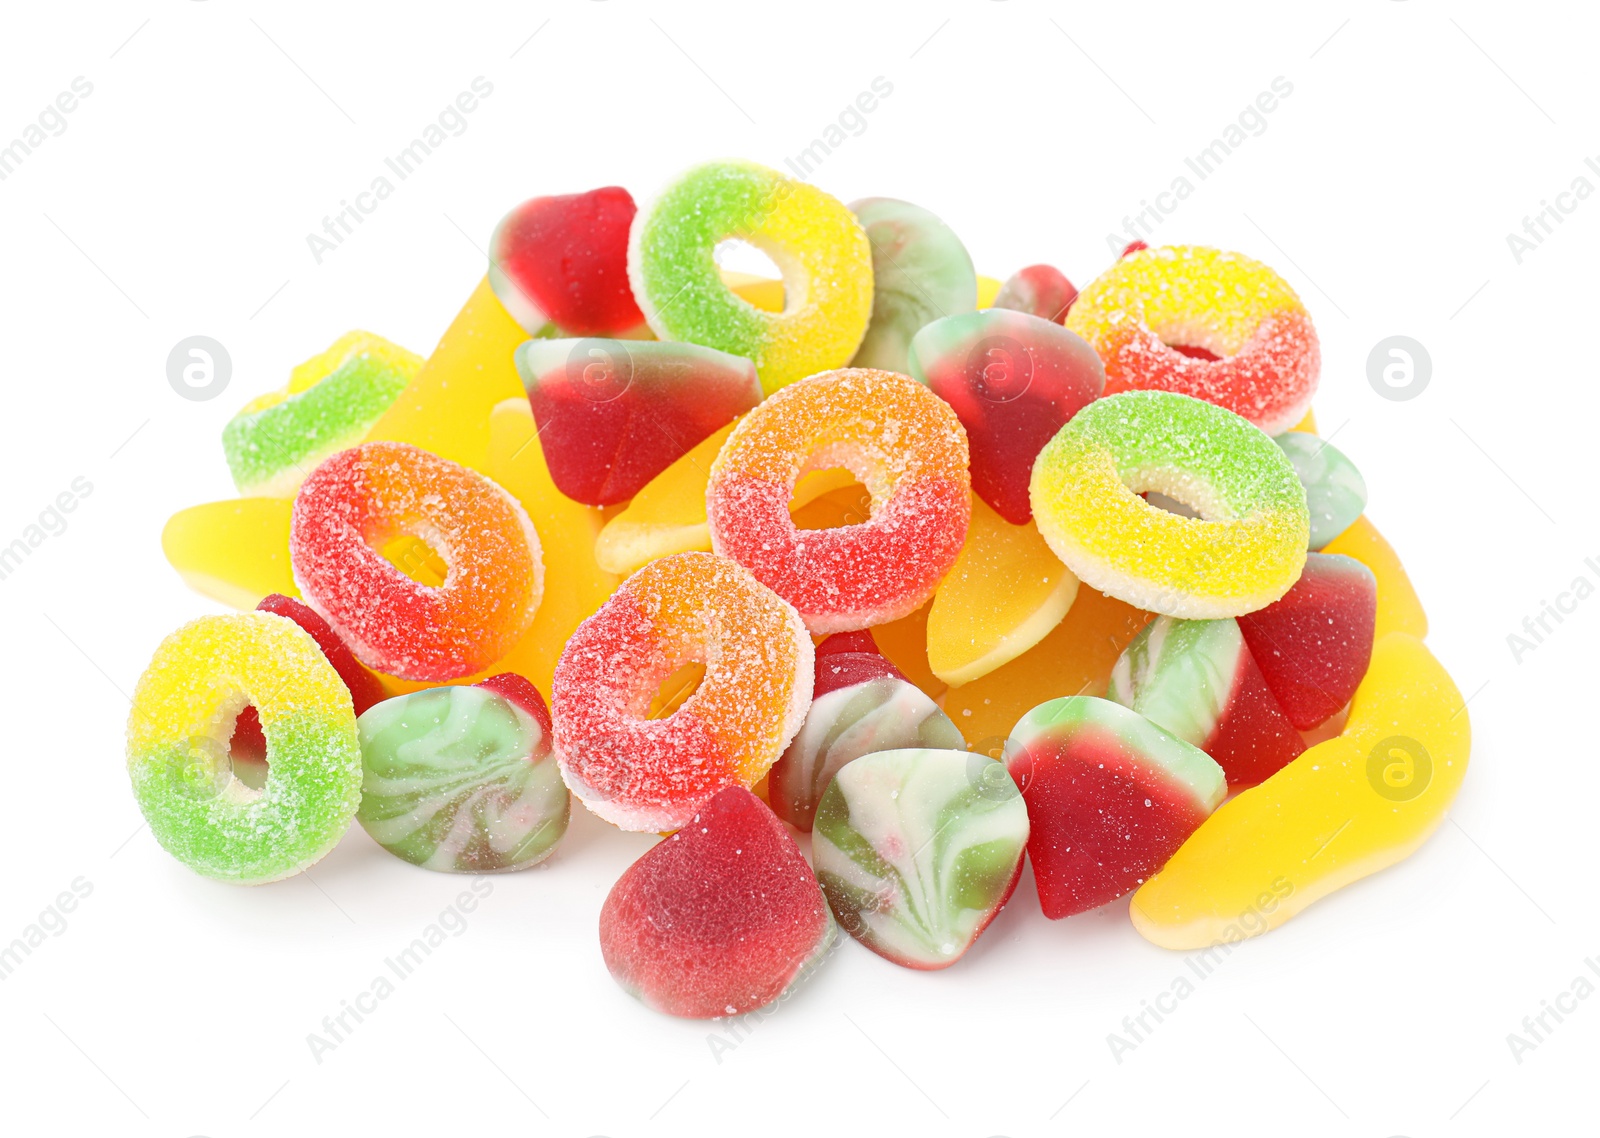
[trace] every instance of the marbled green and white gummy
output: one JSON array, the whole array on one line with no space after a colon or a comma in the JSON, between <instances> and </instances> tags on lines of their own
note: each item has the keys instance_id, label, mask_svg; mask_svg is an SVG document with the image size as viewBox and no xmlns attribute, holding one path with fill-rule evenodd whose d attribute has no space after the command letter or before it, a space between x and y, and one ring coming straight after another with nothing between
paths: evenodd
<instances>
[{"instance_id":1,"label":"marbled green and white gummy","mask_svg":"<svg viewBox=\"0 0 1600 1138\"><path fill-rule=\"evenodd\" d=\"M977 278L971 257L956 233L932 212L911 203L891 198L875 197L854 201L849 207L863 225L872 249L873 275L873 308L866 334L849 365L907 373L909 343L922 327L942 317L976 310Z\"/></svg>"},{"instance_id":2,"label":"marbled green and white gummy","mask_svg":"<svg viewBox=\"0 0 1600 1138\"><path fill-rule=\"evenodd\" d=\"M825 792L816 815L813 843L814 867L839 924L870 949L899 964L916 969L940 969L957 961L1008 899L1016 883L1029 833L1029 817L1023 798L1004 766L982 754L950 749L900 749L869 753L843 767Z\"/></svg>"},{"instance_id":3,"label":"marbled green and white gummy","mask_svg":"<svg viewBox=\"0 0 1600 1138\"><path fill-rule=\"evenodd\" d=\"M399 696L372 706L357 721L365 776L358 818L370 836L392 854L424 868L444 872L487 873L529 868L549 855L567 830L571 799L552 755L549 736L534 717L497 692L476 686L443 686Z\"/></svg>"},{"instance_id":4,"label":"marbled green and white gummy","mask_svg":"<svg viewBox=\"0 0 1600 1138\"><path fill-rule=\"evenodd\" d=\"M818 802L834 775L850 761L870 752L909 747L962 750L966 744L958 728L928 696L912 684L895 676L886 675L826 692L813 701L801 729L769 773L769 799L776 814L801 830L811 830Z\"/></svg>"},{"instance_id":5,"label":"marbled green and white gummy","mask_svg":"<svg viewBox=\"0 0 1600 1138\"><path fill-rule=\"evenodd\" d=\"M1274 441L1288 457L1305 489L1310 521L1309 549L1317 552L1334 540L1361 515L1368 501L1368 491L1362 475L1352 461L1330 443L1309 432L1291 431L1275 437Z\"/></svg>"},{"instance_id":6,"label":"marbled green and white gummy","mask_svg":"<svg viewBox=\"0 0 1600 1138\"><path fill-rule=\"evenodd\" d=\"M1106 698L1131 709L1194 747L1203 747L1217 726L1233 693L1242 655L1248 652L1237 622L1230 618L1211 620L1186 620L1159 615L1135 636L1114 665Z\"/></svg>"},{"instance_id":7,"label":"marbled green and white gummy","mask_svg":"<svg viewBox=\"0 0 1600 1138\"><path fill-rule=\"evenodd\" d=\"M350 693L311 635L293 621L270 612L255 611L197 618L164 639L135 689L127 731L128 769L134 795L156 840L177 859L204 876L241 884L259 884L291 876L324 856L348 830L361 794L361 760ZM237 717L246 705L255 705L267 747L268 770L264 788L251 788L234 775L228 749Z\"/></svg>"}]
</instances>

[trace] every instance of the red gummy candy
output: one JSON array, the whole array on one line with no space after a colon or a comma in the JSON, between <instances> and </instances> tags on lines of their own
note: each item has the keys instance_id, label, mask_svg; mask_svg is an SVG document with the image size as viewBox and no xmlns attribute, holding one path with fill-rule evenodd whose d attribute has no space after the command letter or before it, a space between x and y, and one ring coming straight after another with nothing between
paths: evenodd
<instances>
[{"instance_id":1,"label":"red gummy candy","mask_svg":"<svg viewBox=\"0 0 1600 1138\"><path fill-rule=\"evenodd\" d=\"M1063 323L1078 295L1078 289L1061 271L1048 264L1037 264L1025 267L1006 280L999 290L991 307L1017 310L1057 323Z\"/></svg>"},{"instance_id":2,"label":"red gummy candy","mask_svg":"<svg viewBox=\"0 0 1600 1138\"><path fill-rule=\"evenodd\" d=\"M815 649L815 678L813 690L813 700L835 690L882 677L889 677L905 680L903 673L879 651L868 630L858 630L828 636Z\"/></svg>"},{"instance_id":3,"label":"red gummy candy","mask_svg":"<svg viewBox=\"0 0 1600 1138\"><path fill-rule=\"evenodd\" d=\"M1125 707L1095 697L1067 697L1041 704L1020 721L1006 746L1005 763L1023 793L1031 825L1028 847L1044 915L1056 919L1091 910L1128 893L1161 868L1188 836L1204 821L1226 795L1224 774L1207 756Z\"/></svg>"},{"instance_id":4,"label":"red gummy candy","mask_svg":"<svg viewBox=\"0 0 1600 1138\"><path fill-rule=\"evenodd\" d=\"M584 193L539 197L526 202L509 212L495 229L489 250L491 287L505 308L531 336L552 322L566 334L585 336L614 336L639 328L645 320L634 298L627 274L628 238L637 206L628 191L620 187L606 187Z\"/></svg>"},{"instance_id":5,"label":"red gummy candy","mask_svg":"<svg viewBox=\"0 0 1600 1138\"><path fill-rule=\"evenodd\" d=\"M1306 731L1323 723L1349 702L1369 666L1374 639L1377 597L1376 577L1365 565L1345 555L1309 553L1301 577L1282 598L1267 607L1237 618L1246 642L1274 696L1296 729Z\"/></svg>"},{"instance_id":6,"label":"red gummy candy","mask_svg":"<svg viewBox=\"0 0 1600 1138\"><path fill-rule=\"evenodd\" d=\"M606 899L600 917L600 942L606 964L618 984L652 1008L678 1017L709 1018L742 1014L779 998L817 962L835 935L835 926L817 880L785 826L755 795L742 787L728 787L710 798L687 825L647 852L623 873Z\"/></svg>"},{"instance_id":7,"label":"red gummy candy","mask_svg":"<svg viewBox=\"0 0 1600 1138\"><path fill-rule=\"evenodd\" d=\"M1141 240L1136 239L1125 246L1118 259L1124 258L1132 254L1149 248L1148 244Z\"/></svg>"},{"instance_id":8,"label":"red gummy candy","mask_svg":"<svg viewBox=\"0 0 1600 1138\"><path fill-rule=\"evenodd\" d=\"M1008 309L996 308L942 318L923 327L912 341L909 364L912 375L951 405L968 434L972 490L1007 521L1020 526L1033 518L1029 486L1035 458L1057 431L1083 407L1103 394L1105 371L1096 351L1076 334L1044 318Z\"/></svg>"},{"instance_id":9,"label":"red gummy candy","mask_svg":"<svg viewBox=\"0 0 1600 1138\"><path fill-rule=\"evenodd\" d=\"M507 672L488 677L474 685L495 692L519 707L533 717L542 730L544 738L549 739L553 734L551 718L545 699L533 683L517 673Z\"/></svg>"},{"instance_id":10,"label":"red gummy candy","mask_svg":"<svg viewBox=\"0 0 1600 1138\"><path fill-rule=\"evenodd\" d=\"M551 478L563 495L597 507L626 501L686 452L761 401L761 389L754 364L747 359L688 343L587 339L531 340L517 349L515 359L528 395Z\"/></svg>"},{"instance_id":11,"label":"red gummy candy","mask_svg":"<svg viewBox=\"0 0 1600 1138\"><path fill-rule=\"evenodd\" d=\"M279 594L269 594L258 603L257 611L270 612L294 621L315 640L350 692L355 714L359 715L386 696L376 676L358 662L351 651L322 617L301 601ZM244 758L265 758L266 745L255 706L246 706L237 718L229 749Z\"/></svg>"},{"instance_id":12,"label":"red gummy candy","mask_svg":"<svg viewBox=\"0 0 1600 1138\"><path fill-rule=\"evenodd\" d=\"M1251 787L1265 780L1305 750L1305 742L1294 728L1268 687L1251 653L1247 650L1240 653L1226 706L1211 733L1199 746L1224 769L1230 788Z\"/></svg>"}]
</instances>

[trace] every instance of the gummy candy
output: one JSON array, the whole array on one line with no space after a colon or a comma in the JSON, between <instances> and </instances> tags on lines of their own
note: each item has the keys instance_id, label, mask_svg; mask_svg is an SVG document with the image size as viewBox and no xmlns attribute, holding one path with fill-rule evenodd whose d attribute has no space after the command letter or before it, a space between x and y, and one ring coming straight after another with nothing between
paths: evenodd
<instances>
[{"instance_id":1,"label":"gummy candy","mask_svg":"<svg viewBox=\"0 0 1600 1138\"><path fill-rule=\"evenodd\" d=\"M1033 648L990 673L944 693L942 705L973 749L997 757L1008 734L1027 710L1052 698L1075 695L1102 695L1119 654L1149 619L1149 615L1083 584L1065 618ZM884 627L873 630L882 639Z\"/></svg>"},{"instance_id":2,"label":"gummy candy","mask_svg":"<svg viewBox=\"0 0 1600 1138\"><path fill-rule=\"evenodd\" d=\"M1411 635L1393 632L1375 642L1370 666L1355 695L1344 733L1310 748L1266 782L1235 797L1199 827L1158 874L1134 895L1129 912L1138 931L1153 943L1178 951L1237 941L1273 929L1329 893L1409 857L1442 822L1467 772L1470 722L1459 690L1427 648Z\"/></svg>"},{"instance_id":3,"label":"gummy candy","mask_svg":"<svg viewBox=\"0 0 1600 1138\"><path fill-rule=\"evenodd\" d=\"M1374 637L1378 587L1372 571L1351 557L1310 552L1300 579L1277 603L1239 618L1240 628L1266 682L1294 726L1303 731L1317 726L1339 711L1353 695L1369 663Z\"/></svg>"},{"instance_id":4,"label":"gummy candy","mask_svg":"<svg viewBox=\"0 0 1600 1138\"><path fill-rule=\"evenodd\" d=\"M1364 514L1325 547L1320 552L1351 557L1365 565L1373 572L1377 582L1377 607L1374 636L1382 636L1397 630L1421 639L1427 636L1428 622L1419 598L1394 550Z\"/></svg>"},{"instance_id":5,"label":"gummy candy","mask_svg":"<svg viewBox=\"0 0 1600 1138\"><path fill-rule=\"evenodd\" d=\"M773 395L740 422L714 461L706 498L713 549L741 563L799 610L813 634L860 628L904 617L928 599L961 550L970 512L966 437L953 411L926 388L899 374L868 369L846 369L814 375ZM871 492L872 516L859 524L824 530L797 530L788 510L799 477L810 470L846 468Z\"/></svg>"},{"instance_id":6,"label":"gummy candy","mask_svg":"<svg viewBox=\"0 0 1600 1138\"><path fill-rule=\"evenodd\" d=\"M567 786L598 816L624 829L661 831L681 826L713 793L729 785L753 786L779 757L802 723L812 694L813 647L796 612L736 563L711 554L685 553L654 561L633 575L570 639L557 666L552 691L556 751ZM671 716L653 721L644 717L662 682L689 663L705 664L704 679Z\"/></svg>"},{"instance_id":7,"label":"gummy candy","mask_svg":"<svg viewBox=\"0 0 1600 1138\"><path fill-rule=\"evenodd\" d=\"M637 210L633 199L625 188L610 186L578 194L542 196L523 203L504 216L490 240L488 279L497 299L530 337L554 331L567 336L636 337L643 333L644 317L634 299L627 276L628 236Z\"/></svg>"},{"instance_id":8,"label":"gummy candy","mask_svg":"<svg viewBox=\"0 0 1600 1138\"><path fill-rule=\"evenodd\" d=\"M427 869L444 872L486 873L528 868L547 857L567 830L571 800L551 752L549 714L536 688L516 674L502 674L476 685L431 688L386 700L360 716L357 723L364 771L363 794L357 817L370 836L392 854Z\"/></svg>"},{"instance_id":9,"label":"gummy candy","mask_svg":"<svg viewBox=\"0 0 1600 1138\"><path fill-rule=\"evenodd\" d=\"M622 874L607 896L600 915L600 943L606 965L619 985L655 1010L682 1017L709 1018L742 1014L781 998L824 959L837 934L835 924L809 865L781 822L749 790L727 786L685 819L685 826L648 851Z\"/></svg>"},{"instance_id":10,"label":"gummy candy","mask_svg":"<svg viewBox=\"0 0 1600 1138\"><path fill-rule=\"evenodd\" d=\"M941 317L975 310L977 283L971 257L955 233L932 212L908 202L882 197L857 200L849 206L865 230L872 249L873 281L873 309L867 331L849 366L901 372L907 371L907 351L912 338L924 325Z\"/></svg>"},{"instance_id":11,"label":"gummy candy","mask_svg":"<svg viewBox=\"0 0 1600 1138\"><path fill-rule=\"evenodd\" d=\"M909 615L896 620L873 626L869 633L880 651L908 680L935 700L940 700L949 691L949 686L932 672L927 655L927 628L931 610L931 601Z\"/></svg>"},{"instance_id":12,"label":"gummy candy","mask_svg":"<svg viewBox=\"0 0 1600 1138\"><path fill-rule=\"evenodd\" d=\"M1052 700L1028 712L1014 728L1005 750L1005 765L1023 793L1031 826L1028 847L1044 915L1055 920L1095 908L1129 892L1155 872L1222 801L1227 789L1223 771L1209 756L1118 703L1080 695Z\"/></svg>"},{"instance_id":13,"label":"gummy candy","mask_svg":"<svg viewBox=\"0 0 1600 1138\"><path fill-rule=\"evenodd\" d=\"M1066 616L1078 592L1078 578L1053 554L1032 522L1020 526L1009 524L974 494L967 540L955 564L939 586L929 614L926 655L936 676L956 687L985 675L1019 656L1043 639Z\"/></svg>"},{"instance_id":14,"label":"gummy candy","mask_svg":"<svg viewBox=\"0 0 1600 1138\"><path fill-rule=\"evenodd\" d=\"M769 394L802 377L846 364L859 346L871 314L873 283L870 246L861 225L844 205L822 191L752 162L728 161L698 165L667 186L649 208L637 215L630 234L629 274L633 290L653 331L663 340L688 341L752 359ZM788 304L780 314L762 311L732 293L719 275L713 254L717 243L730 238L744 240L768 255L782 272Z\"/></svg>"},{"instance_id":15,"label":"gummy candy","mask_svg":"<svg viewBox=\"0 0 1600 1138\"><path fill-rule=\"evenodd\" d=\"M360 799L361 763L350 693L313 638L291 620L267 611L201 617L179 628L161 643L135 689L127 730L128 769L134 794L154 837L170 854L201 875L240 884L259 884L291 876L322 858L347 831ZM269 764L264 788L249 788L232 773L228 745L238 715L246 705L256 707L265 737Z\"/></svg>"},{"instance_id":16,"label":"gummy candy","mask_svg":"<svg viewBox=\"0 0 1600 1138\"><path fill-rule=\"evenodd\" d=\"M276 593L298 598L300 592L293 578L288 549L293 500L280 498L242 498L202 504L179 511L166 522L161 539L164 555L190 588L239 610L253 609L264 597Z\"/></svg>"},{"instance_id":17,"label":"gummy candy","mask_svg":"<svg viewBox=\"0 0 1600 1138\"><path fill-rule=\"evenodd\" d=\"M816 873L839 925L872 951L902 966L918 969L944 969L961 957L1009 900L1018 879L1029 834L1029 811L1005 767L991 758L956 749L894 749L867 754L847 764L829 784L817 811L813 850Z\"/></svg>"},{"instance_id":18,"label":"gummy candy","mask_svg":"<svg viewBox=\"0 0 1600 1138\"><path fill-rule=\"evenodd\" d=\"M504 309L486 278L482 279L414 379L367 434L367 441L405 442L483 473L488 443L488 419L495 405L509 398L526 398L513 358L515 350L529 336Z\"/></svg>"},{"instance_id":19,"label":"gummy candy","mask_svg":"<svg viewBox=\"0 0 1600 1138\"><path fill-rule=\"evenodd\" d=\"M1322 549L1348 528L1363 513L1367 500L1367 488L1359 471L1347 457L1325 440L1301 431L1291 431L1277 436L1274 440L1290 459L1306 492L1310 524L1309 548L1314 551Z\"/></svg>"},{"instance_id":20,"label":"gummy candy","mask_svg":"<svg viewBox=\"0 0 1600 1138\"><path fill-rule=\"evenodd\" d=\"M527 398L516 398L496 406L490 417L490 437L487 464L489 476L520 502L539 536L544 567L544 590L530 628L508 653L489 667L494 672L511 672L528 678L539 690L549 690L557 660L566 643L581 622L595 612L613 592L620 578L596 564L595 539L605 521L601 510L575 502L558 491L547 469Z\"/></svg>"},{"instance_id":21,"label":"gummy candy","mask_svg":"<svg viewBox=\"0 0 1600 1138\"><path fill-rule=\"evenodd\" d=\"M1004 309L991 309L937 320L918 332L910 348L909 372L952 406L967 432L971 451L971 475L974 491L1011 524L1022 525L1033 517L1028 485L1036 456L1064 424L1102 392L1106 377L1095 351L1075 334L1042 318Z\"/></svg>"},{"instance_id":22,"label":"gummy candy","mask_svg":"<svg viewBox=\"0 0 1600 1138\"><path fill-rule=\"evenodd\" d=\"M269 612L289 619L311 635L350 693L356 717L384 698L385 693L379 679L362 666L325 620L301 601L279 594L273 594L264 598L256 607L258 611ZM265 764L266 745L256 707L248 706L239 711L231 739L230 752L238 775L250 785L260 787L264 770L248 776L240 771L241 761Z\"/></svg>"},{"instance_id":23,"label":"gummy candy","mask_svg":"<svg viewBox=\"0 0 1600 1138\"><path fill-rule=\"evenodd\" d=\"M1207 753L1224 769L1230 787L1254 786L1304 751L1306 745L1268 688L1235 620L1182 620L1159 615L1134 638L1113 669L1108 697Z\"/></svg>"},{"instance_id":24,"label":"gummy candy","mask_svg":"<svg viewBox=\"0 0 1600 1138\"><path fill-rule=\"evenodd\" d=\"M518 348L516 359L538 427L540 443L555 484L570 498L592 505L608 505L628 500L695 446L759 403L763 394L751 361L694 344L592 339L532 339Z\"/></svg>"},{"instance_id":25,"label":"gummy candy","mask_svg":"<svg viewBox=\"0 0 1600 1138\"><path fill-rule=\"evenodd\" d=\"M1320 348L1310 317L1292 288L1270 268L1243 255L1199 246L1170 246L1127 254L1082 291L1067 317L1067 326L1092 344L1105 363L1106 391L1165 390L1194 396L1234 411L1271 435L1291 429L1309 407L1320 372ZM1203 349L1203 353L1178 351L1172 345Z\"/></svg>"},{"instance_id":26,"label":"gummy candy","mask_svg":"<svg viewBox=\"0 0 1600 1138\"><path fill-rule=\"evenodd\" d=\"M1188 618L1233 616L1259 608L1281 597L1297 578L1306 554L1308 523L1305 492L1286 456L1267 436L1228 410L1185 396L1158 390L1111 395L1083 409L1049 442L1036 461L1030 491L1039 530L1054 552L1085 582L1147 610ZM1182 517L1146 502L1138 495L1156 491L1196 509L1201 518Z\"/></svg>"},{"instance_id":27,"label":"gummy candy","mask_svg":"<svg viewBox=\"0 0 1600 1138\"><path fill-rule=\"evenodd\" d=\"M543 567L539 539L523 507L506 491L478 473L409 445L369 442L328 459L305 481L295 501L290 539L291 561L302 593L363 662L380 671L413 680L448 680L467 675L501 658L529 628L543 593ZM431 587L408 576L383 556L378 547L402 534L420 538L441 557L450 571L441 585Z\"/></svg>"},{"instance_id":28,"label":"gummy candy","mask_svg":"<svg viewBox=\"0 0 1600 1138\"><path fill-rule=\"evenodd\" d=\"M596 540L595 557L607 571L625 576L652 560L678 552L711 551L710 531L706 519L706 490L712 462L739 420L733 421L698 443L639 490L624 510L608 521Z\"/></svg>"},{"instance_id":29,"label":"gummy candy","mask_svg":"<svg viewBox=\"0 0 1600 1138\"><path fill-rule=\"evenodd\" d=\"M372 334L356 331L339 338L328 350L296 367L286 388L253 400L224 427L223 449L235 484L242 494L290 498L308 472L332 453L358 443L421 368L423 359Z\"/></svg>"},{"instance_id":30,"label":"gummy candy","mask_svg":"<svg viewBox=\"0 0 1600 1138\"><path fill-rule=\"evenodd\" d=\"M1057 323L1064 321L1078 295L1078 290L1062 272L1049 264L1035 264L1021 269L1004 282L992 303L993 307L1019 311Z\"/></svg>"},{"instance_id":31,"label":"gummy candy","mask_svg":"<svg viewBox=\"0 0 1600 1138\"><path fill-rule=\"evenodd\" d=\"M803 831L810 830L818 802L832 777L847 763L866 753L904 747L965 749L962 736L950 720L927 695L910 683L877 649L869 633L862 631L831 636L816 647L813 698L801 729L768 774L768 801L778 816Z\"/></svg>"},{"instance_id":32,"label":"gummy candy","mask_svg":"<svg viewBox=\"0 0 1600 1138\"><path fill-rule=\"evenodd\" d=\"M979 274L977 278L977 298L975 307L980 310L996 306L996 300L1002 287L1002 282L994 278Z\"/></svg>"}]
</instances>

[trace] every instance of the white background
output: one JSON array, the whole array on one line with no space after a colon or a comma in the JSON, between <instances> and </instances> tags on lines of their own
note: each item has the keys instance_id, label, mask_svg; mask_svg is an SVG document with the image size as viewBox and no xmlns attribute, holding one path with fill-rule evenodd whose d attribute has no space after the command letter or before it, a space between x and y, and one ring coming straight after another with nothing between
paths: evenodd
<instances>
[{"instance_id":1,"label":"white background","mask_svg":"<svg viewBox=\"0 0 1600 1138\"><path fill-rule=\"evenodd\" d=\"M1526 4L1131 5L811 3L780 7L605 3L350 7L153 2L10 7L0 30L0 140L9 140L81 74L94 92L0 187L0 308L6 318L0 545L81 475L94 491L0 589L5 705L0 942L12 939L80 876L94 891L0 988L0 1110L7 1132L193 1135L468 1132L483 1125L532 1134L820 1133L1033 1134L1096 1133L1501 1134L1589 1110L1600 1003L1591 998L1518 1064L1505 1039L1600 955L1594 888L1596 754L1590 729L1600 600L1589 600L1518 664L1506 638L1600 556L1591 482L1597 400L1592 327L1600 200L1589 199L1518 265L1505 239L1600 156L1591 11ZM793 1000L718 1058L707 1039L719 1027L651 1014L611 983L597 950L596 914L613 879L651 843L582 815L545 869L494 881L470 922L319 1066L305 1042L466 886L387 857L358 829L309 876L254 890L206 882L169 858L142 827L122 766L126 696L162 635L214 605L186 589L160 556L160 525L178 507L231 495L218 434L236 408L350 327L368 328L426 353L485 269L480 249L503 210L529 196L622 183L643 199L681 167L730 154L781 165L880 75L895 90L812 179L844 200L875 193L913 199L950 221L991 276L1046 259L1084 285L1111 260L1106 240L1279 75L1294 94L1156 230L1153 241L1209 243L1254 254L1284 272L1314 313L1325 353L1318 419L1366 474L1374 519L1400 551L1432 618L1430 643L1471 699L1473 765L1451 819L1414 859L1331 898L1235 955L1120 1065L1105 1038L1185 970L1184 959L1142 941L1120 905L1056 924L1039 915L1031 878L964 962L940 975L901 970L848 942ZM480 74L494 94L345 244L316 265L305 239ZM209 403L180 399L164 374L168 349L196 332L222 341L235 364L230 389ZM1416 337L1432 356L1432 383L1407 403L1382 398L1367 381L1368 351L1392 333Z\"/></svg>"}]
</instances>

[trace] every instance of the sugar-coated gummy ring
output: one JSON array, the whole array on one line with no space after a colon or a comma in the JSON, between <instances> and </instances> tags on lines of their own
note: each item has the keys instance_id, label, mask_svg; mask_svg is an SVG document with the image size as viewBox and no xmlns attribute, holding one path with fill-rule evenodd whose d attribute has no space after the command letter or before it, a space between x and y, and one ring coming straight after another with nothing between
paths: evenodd
<instances>
[{"instance_id":1,"label":"sugar-coated gummy ring","mask_svg":"<svg viewBox=\"0 0 1600 1138\"><path fill-rule=\"evenodd\" d=\"M376 670L412 680L447 681L481 670L504 656L531 624L543 592L543 566L539 540L521 504L498 485L474 471L407 444L375 441L333 456L309 475L296 498L291 519L290 550L294 578L309 604L321 614L362 661ZM380 552L386 544L407 534L425 541L448 565L444 582L435 588L411 579Z\"/></svg>"},{"instance_id":2,"label":"sugar-coated gummy ring","mask_svg":"<svg viewBox=\"0 0 1600 1138\"><path fill-rule=\"evenodd\" d=\"M136 687L127 732L128 768L134 794L154 836L168 852L201 875L242 884L260 884L293 875L319 859L339 841L354 818L361 796L362 770L351 697L342 680L309 634L285 617L260 611L203 617L181 627L162 642ZM268 771L265 786L255 791L234 777L228 747L238 713L249 704L256 707L267 746Z\"/></svg>"},{"instance_id":3,"label":"sugar-coated gummy ring","mask_svg":"<svg viewBox=\"0 0 1600 1138\"><path fill-rule=\"evenodd\" d=\"M252 401L224 427L224 453L237 488L246 496L291 497L308 471L331 454L360 442L422 367L422 358L373 334L356 331L341 337L326 351L294 368L287 387Z\"/></svg>"},{"instance_id":4,"label":"sugar-coated gummy ring","mask_svg":"<svg viewBox=\"0 0 1600 1138\"><path fill-rule=\"evenodd\" d=\"M648 323L661 339L689 341L752 359L768 394L811 373L848 364L864 336L874 306L871 249L861 224L845 205L820 190L762 166L744 161L721 161L698 166L681 176L636 216L630 233L628 277ZM731 238L745 241L769 255L782 274L787 304L781 313L764 312L735 294L722 279L713 255L718 242Z\"/></svg>"},{"instance_id":5,"label":"sugar-coated gummy ring","mask_svg":"<svg viewBox=\"0 0 1600 1138\"><path fill-rule=\"evenodd\" d=\"M860 629L909 615L928 599L954 563L966 536L971 510L967 435L951 406L904 374L851 367L812 376L770 397L742 420L713 462L707 493L708 521L714 550L739 562L798 610L813 634ZM871 516L857 524L822 530L797 530L789 511L797 479L811 470L847 468L871 495Z\"/></svg>"},{"instance_id":6,"label":"sugar-coated gummy ring","mask_svg":"<svg viewBox=\"0 0 1600 1138\"><path fill-rule=\"evenodd\" d=\"M660 831L678 828L715 792L731 785L752 786L767 772L804 721L813 686L813 646L796 611L734 562L706 553L683 553L652 562L627 579L607 602L574 633L558 662L551 690L556 756L569 788L598 816L626 830ZM682 666L696 661L706 666L701 683L672 715L662 719L645 718L661 683Z\"/></svg>"},{"instance_id":7,"label":"sugar-coated gummy ring","mask_svg":"<svg viewBox=\"0 0 1600 1138\"><path fill-rule=\"evenodd\" d=\"M1304 564L1309 525L1305 493L1288 459L1269 437L1232 412L1185 395L1152 391L1123 393L1092 402L1063 427L1035 459L1029 494L1039 530L1058 557L1090 586L1145 610L1185 618L1217 618L1241 615L1274 602L1296 582ZM1171 513L1140 498L1147 491L1156 491L1198 510L1198 518Z\"/></svg>"},{"instance_id":8,"label":"sugar-coated gummy ring","mask_svg":"<svg viewBox=\"0 0 1600 1138\"><path fill-rule=\"evenodd\" d=\"M1076 298L1065 325L1093 345L1105 364L1107 394L1130 390L1166 390L1193 396L1232 410L1273 436L1294 426L1307 412L1320 375L1320 347L1310 316L1293 290L1274 270L1244 255L1198 246L1174 246L1136 251L1115 263ZM1203 348L1217 359L1193 358L1168 345Z\"/></svg>"}]
</instances>

